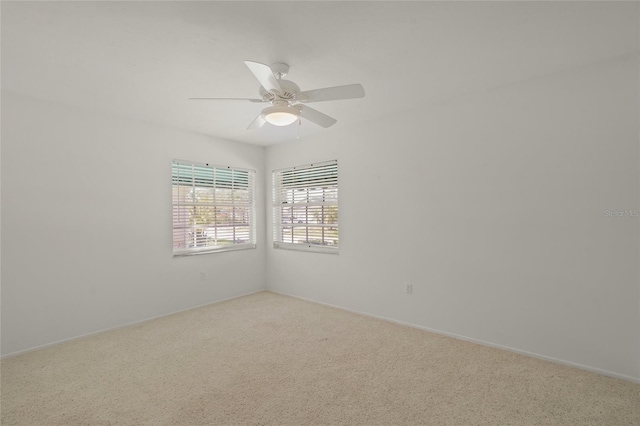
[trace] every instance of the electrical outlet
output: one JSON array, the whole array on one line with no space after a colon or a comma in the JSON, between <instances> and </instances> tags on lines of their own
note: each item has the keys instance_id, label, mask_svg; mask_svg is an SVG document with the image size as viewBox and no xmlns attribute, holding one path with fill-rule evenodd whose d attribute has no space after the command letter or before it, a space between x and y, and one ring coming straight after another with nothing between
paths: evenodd
<instances>
[{"instance_id":1,"label":"electrical outlet","mask_svg":"<svg viewBox=\"0 0 640 426\"><path fill-rule=\"evenodd\" d=\"M206 274L205 272L201 272L200 275L200 280L202 281L206 280Z\"/></svg>"},{"instance_id":2,"label":"electrical outlet","mask_svg":"<svg viewBox=\"0 0 640 426\"><path fill-rule=\"evenodd\" d=\"M405 283L404 286L404 293L407 294L412 294L412 284L410 283Z\"/></svg>"}]
</instances>

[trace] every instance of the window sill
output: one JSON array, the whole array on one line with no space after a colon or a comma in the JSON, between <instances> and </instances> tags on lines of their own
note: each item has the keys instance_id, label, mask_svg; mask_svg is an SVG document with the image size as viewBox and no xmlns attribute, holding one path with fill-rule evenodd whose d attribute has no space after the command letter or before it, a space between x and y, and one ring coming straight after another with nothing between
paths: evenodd
<instances>
[{"instance_id":1,"label":"window sill","mask_svg":"<svg viewBox=\"0 0 640 426\"><path fill-rule=\"evenodd\" d=\"M177 252L173 252L173 257L179 257L199 255L217 253L234 251L254 249L256 248L256 244L239 244L231 246L227 247L207 248L196 250L189 250Z\"/></svg>"},{"instance_id":2,"label":"window sill","mask_svg":"<svg viewBox=\"0 0 640 426\"><path fill-rule=\"evenodd\" d=\"M336 255L339 254L338 247L327 247L315 245L305 244L284 243L280 242L274 242L272 246L276 249L281 249L297 251L315 252L318 253L332 254Z\"/></svg>"}]
</instances>

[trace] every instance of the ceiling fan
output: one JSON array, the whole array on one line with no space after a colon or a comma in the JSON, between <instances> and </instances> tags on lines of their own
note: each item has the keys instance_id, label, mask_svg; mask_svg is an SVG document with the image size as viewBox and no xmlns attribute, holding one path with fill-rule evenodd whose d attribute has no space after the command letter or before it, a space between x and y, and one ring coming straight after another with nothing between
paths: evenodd
<instances>
[{"instance_id":1,"label":"ceiling fan","mask_svg":"<svg viewBox=\"0 0 640 426\"><path fill-rule=\"evenodd\" d=\"M303 91L292 81L282 79L289 72L289 66L284 63L275 63L271 66L253 61L244 61L247 66L260 83L259 94L261 98L189 98L193 100L221 100L230 101L235 100L256 103L268 103L272 105L263 109L259 116L246 129L254 129L262 127L266 122L278 126L284 126L292 124L302 118L306 119L325 128L332 126L337 120L321 112L306 105L313 102L361 98L366 94L361 84L355 84Z\"/></svg>"}]
</instances>

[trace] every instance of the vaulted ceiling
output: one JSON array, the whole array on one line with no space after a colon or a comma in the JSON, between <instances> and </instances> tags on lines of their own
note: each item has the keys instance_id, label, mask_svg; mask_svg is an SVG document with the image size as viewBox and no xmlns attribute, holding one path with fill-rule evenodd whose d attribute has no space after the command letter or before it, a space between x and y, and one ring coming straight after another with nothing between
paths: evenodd
<instances>
[{"instance_id":1,"label":"vaulted ceiling","mask_svg":"<svg viewBox=\"0 0 640 426\"><path fill-rule=\"evenodd\" d=\"M639 2L299 2L1 2L2 90L242 142L268 145L324 131L328 138L336 128L357 125L528 79L639 52ZM362 99L316 103L313 107L339 120L337 124L327 130L308 122L279 129L269 125L257 130L245 130L264 105L252 103L189 101L188 97L258 97L258 83L242 61L287 62L291 68L288 77L304 90L361 82L367 95Z\"/></svg>"}]
</instances>

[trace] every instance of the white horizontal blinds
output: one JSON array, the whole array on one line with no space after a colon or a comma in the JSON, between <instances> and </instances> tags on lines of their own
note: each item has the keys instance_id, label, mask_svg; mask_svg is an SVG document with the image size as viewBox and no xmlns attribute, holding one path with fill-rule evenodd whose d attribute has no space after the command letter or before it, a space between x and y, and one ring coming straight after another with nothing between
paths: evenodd
<instances>
[{"instance_id":1,"label":"white horizontal blinds","mask_svg":"<svg viewBox=\"0 0 640 426\"><path fill-rule=\"evenodd\" d=\"M332 161L290 168L273 172L274 202L274 241L281 243L338 248L338 165L336 160Z\"/></svg>"},{"instance_id":2,"label":"white horizontal blinds","mask_svg":"<svg viewBox=\"0 0 640 426\"><path fill-rule=\"evenodd\" d=\"M217 250L255 244L254 171L235 169L174 161L172 167L173 215L173 250L175 254Z\"/></svg>"}]
</instances>

